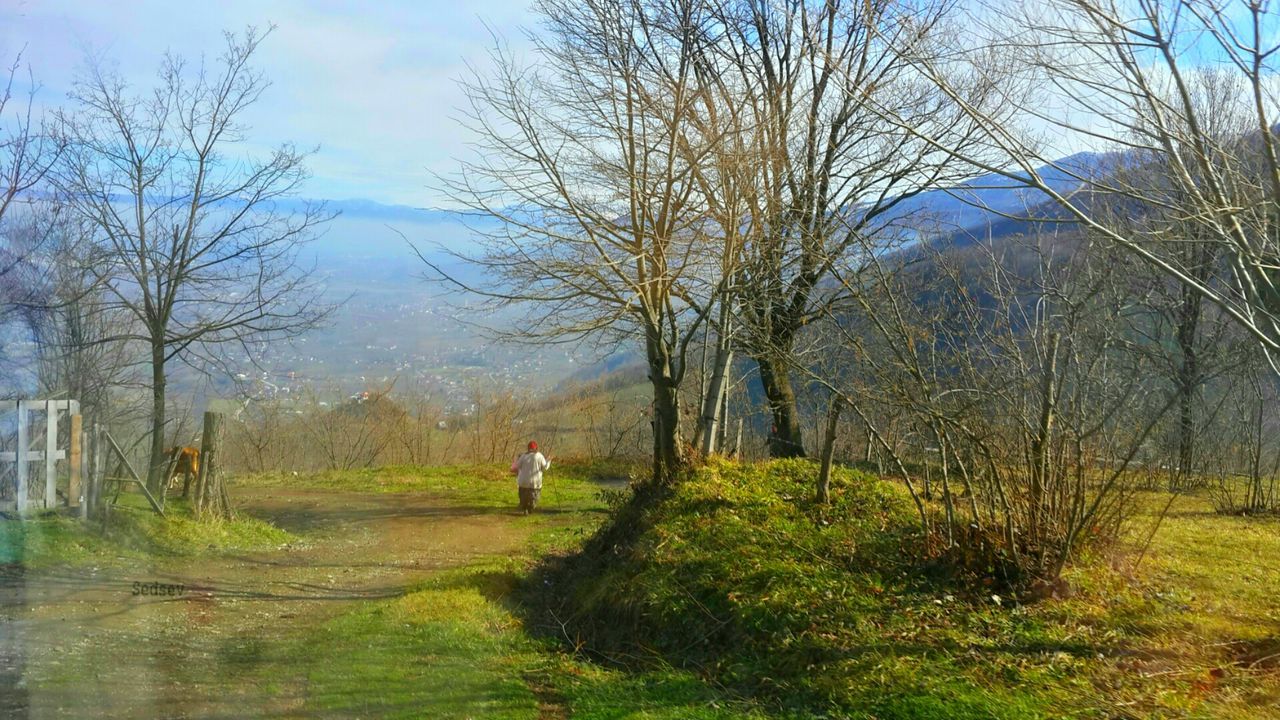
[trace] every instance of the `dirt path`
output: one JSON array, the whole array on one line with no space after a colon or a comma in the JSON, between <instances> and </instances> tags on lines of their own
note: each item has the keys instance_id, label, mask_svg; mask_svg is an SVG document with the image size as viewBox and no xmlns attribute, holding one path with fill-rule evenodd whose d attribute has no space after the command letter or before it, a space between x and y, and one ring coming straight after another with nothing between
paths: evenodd
<instances>
[{"instance_id":1,"label":"dirt path","mask_svg":"<svg viewBox=\"0 0 1280 720\"><path fill-rule=\"evenodd\" d=\"M285 678L260 677L228 687L217 667L289 667L290 658L277 655L305 630L363 601L399 596L437 570L514 551L530 529L511 514L451 505L426 496L246 488L240 498L251 513L307 538L305 543L268 552L184 560L159 558L145 568L10 573L0 583L0 677L0 717L209 717L292 716L299 712L305 689L280 689Z\"/></svg>"}]
</instances>

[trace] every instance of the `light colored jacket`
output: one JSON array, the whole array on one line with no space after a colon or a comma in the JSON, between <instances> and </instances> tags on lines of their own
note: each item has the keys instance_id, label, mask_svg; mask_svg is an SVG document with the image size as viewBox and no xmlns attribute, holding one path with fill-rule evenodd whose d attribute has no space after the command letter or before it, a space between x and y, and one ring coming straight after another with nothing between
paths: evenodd
<instances>
[{"instance_id":1,"label":"light colored jacket","mask_svg":"<svg viewBox=\"0 0 1280 720\"><path fill-rule=\"evenodd\" d=\"M542 485L542 473L551 467L551 462L539 452L534 451L525 453L516 458L512 465L517 469L517 487L540 489Z\"/></svg>"}]
</instances>

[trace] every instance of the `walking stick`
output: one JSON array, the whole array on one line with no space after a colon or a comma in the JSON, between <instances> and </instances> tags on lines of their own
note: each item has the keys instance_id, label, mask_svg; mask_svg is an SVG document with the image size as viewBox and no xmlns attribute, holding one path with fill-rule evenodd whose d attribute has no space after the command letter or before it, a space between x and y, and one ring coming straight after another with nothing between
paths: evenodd
<instances>
[{"instance_id":1,"label":"walking stick","mask_svg":"<svg viewBox=\"0 0 1280 720\"><path fill-rule=\"evenodd\" d=\"M555 420L551 440L551 447L556 447L558 453L558 442L560 435L560 426L563 416L563 404L558 410ZM549 493L548 501L554 502Z\"/></svg>"}]
</instances>

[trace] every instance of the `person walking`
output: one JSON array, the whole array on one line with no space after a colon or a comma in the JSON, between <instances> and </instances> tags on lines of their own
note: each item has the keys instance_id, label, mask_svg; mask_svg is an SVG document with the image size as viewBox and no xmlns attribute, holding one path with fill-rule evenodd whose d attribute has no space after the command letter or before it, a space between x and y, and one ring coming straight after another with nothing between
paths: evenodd
<instances>
[{"instance_id":1,"label":"person walking","mask_svg":"<svg viewBox=\"0 0 1280 720\"><path fill-rule=\"evenodd\" d=\"M520 455L512 462L511 469L512 473L516 475L519 499L519 509L526 515L530 514L536 507L539 502L543 478L543 472L551 468L551 461L540 452L536 442L530 441L526 452Z\"/></svg>"}]
</instances>

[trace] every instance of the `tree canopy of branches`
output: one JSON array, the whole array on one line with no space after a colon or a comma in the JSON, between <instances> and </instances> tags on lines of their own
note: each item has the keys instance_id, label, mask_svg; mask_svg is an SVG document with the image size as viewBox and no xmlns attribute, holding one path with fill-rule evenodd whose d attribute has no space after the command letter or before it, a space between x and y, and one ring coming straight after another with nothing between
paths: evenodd
<instances>
[{"instance_id":1,"label":"tree canopy of branches","mask_svg":"<svg viewBox=\"0 0 1280 720\"><path fill-rule=\"evenodd\" d=\"M264 36L251 28L241 35L226 34L225 50L215 62L190 64L175 55L164 58L156 87L136 93L117 75L91 60L70 94L76 109L58 114L67 149L55 175L66 206L91 227L99 252L91 269L109 304L137 318L136 328L108 340L145 345L150 369L152 397L149 484L158 489L164 469L166 383L171 362L180 361L200 371L213 371L227 350L249 351L247 340L283 338L315 325L327 310L316 302L316 286L299 262L299 251L317 225L329 218L322 206L308 206L301 214L277 206L277 201L292 194L306 177L305 155L286 143L259 160L229 154L247 138L242 117L269 86L266 79L250 62Z\"/></svg>"},{"instance_id":2,"label":"tree canopy of branches","mask_svg":"<svg viewBox=\"0 0 1280 720\"><path fill-rule=\"evenodd\" d=\"M39 296L42 272L35 261L49 240L48 227L38 222L26 208L14 214L16 203L31 204L30 192L38 187L60 155L62 147L58 140L35 122L33 116L34 81L25 104L15 100L13 88L22 64L20 55L10 65L0 92L0 332L4 332L6 324L17 319L21 325L30 329L37 327L39 312L46 302ZM7 363L4 347L0 346L0 368Z\"/></svg>"},{"instance_id":3,"label":"tree canopy of branches","mask_svg":"<svg viewBox=\"0 0 1280 720\"><path fill-rule=\"evenodd\" d=\"M892 107L880 107L884 119L959 160L1037 190L1064 210L1068 218L1131 252L1223 311L1275 360L1280 344L1280 253L1276 228L1280 207L1280 154L1276 26L1275 6L1266 0L1050 0L1042 3L988 3L974 14L972 44L942 61L905 44L897 51L980 129L982 158L962 146L972 135L916 127ZM1100 169L1055 161L1065 149L1046 139L1066 137L1112 152ZM1095 211L1100 197L1150 219L1142 224L1112 222L1114 216ZM975 84L987 84L995 90L989 103L972 103L963 90ZM1078 180L1075 191L1057 191L1047 179L1052 171ZM1188 253L1183 241L1192 237L1214 262L1202 263L1205 252Z\"/></svg>"},{"instance_id":4,"label":"tree canopy of branches","mask_svg":"<svg viewBox=\"0 0 1280 720\"><path fill-rule=\"evenodd\" d=\"M531 341L570 341L587 337L641 340L653 394L654 477L659 483L672 479L684 461L679 395L690 344L724 284L704 260L716 236L708 232L706 204L699 192L698 167L706 162L710 123L698 116L706 102L697 65L707 15L701 2L632 0L544 0L537 5L546 31L534 37L536 61L526 67L502 50L495 51L496 71L491 77L476 77L465 86L470 100L468 119L480 139L474 155L457 176L440 179L451 197L479 215L500 221L496 228L481 225L482 251L462 258L485 271L487 285L478 286L441 271L439 264L424 256L439 278L489 299L495 307L528 306L526 320L508 336Z\"/></svg>"},{"instance_id":5,"label":"tree canopy of branches","mask_svg":"<svg viewBox=\"0 0 1280 720\"><path fill-rule=\"evenodd\" d=\"M57 139L33 123L33 107L34 84L24 107L14 106L14 83L21 65L19 56L9 68L4 88L0 92L0 220L4 217L13 202L39 184L59 157L61 146Z\"/></svg>"},{"instance_id":6,"label":"tree canopy of branches","mask_svg":"<svg viewBox=\"0 0 1280 720\"><path fill-rule=\"evenodd\" d=\"M769 3L635 0L540 4L545 33L533 36L537 61L526 67L500 51L495 75L468 83L470 122L481 141L459 175L443 181L450 196L481 216L499 220L497 232L480 227L487 240L483 252L462 258L504 281L498 289L450 280L501 305L529 303L535 308L517 336L560 340L595 334L642 337L654 393L655 448L660 476L679 464L678 392L690 339L706 324L717 337L715 359L704 388L697 436L704 451L711 452L732 342L737 340L758 364L774 424L770 447L775 455L803 454L797 405L790 375L799 331L837 299L821 288L833 262L864 250L867 236L893 235L893 207L947 176L946 154L881 120L865 97L872 94L926 124L953 124L963 119L930 84L921 83L889 46L897 42L919 43L933 32L945 9L945 3L877 2Z\"/></svg>"},{"instance_id":7,"label":"tree canopy of branches","mask_svg":"<svg viewBox=\"0 0 1280 720\"><path fill-rule=\"evenodd\" d=\"M796 0L782 3L716 3L716 14L725 31L716 46L728 71L728 82L738 95L755 155L755 216L762 225L746 245L740 283L744 346L756 363L771 414L770 453L774 456L804 455L799 414L790 375L797 358L797 338L802 329L847 296L828 280L833 263L852 263L873 244L883 250L902 236L894 210L921 191L961 180L943 152L878 117L878 106L892 106L920 132L947 127L961 134L966 122L933 87L920 82L894 48L902 44L926 48L944 23L950 3L929 0L902 2L897 0L808 2Z\"/></svg>"}]
</instances>

